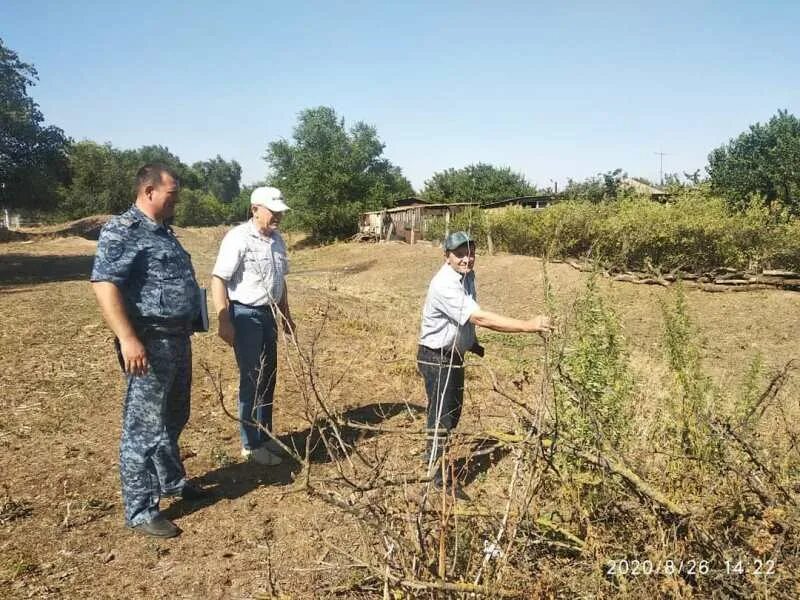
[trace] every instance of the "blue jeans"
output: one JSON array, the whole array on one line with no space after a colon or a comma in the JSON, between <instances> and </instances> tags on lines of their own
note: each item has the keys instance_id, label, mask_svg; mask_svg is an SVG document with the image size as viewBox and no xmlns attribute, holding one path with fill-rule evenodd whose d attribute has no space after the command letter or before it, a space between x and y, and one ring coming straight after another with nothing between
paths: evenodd
<instances>
[{"instance_id":1,"label":"blue jeans","mask_svg":"<svg viewBox=\"0 0 800 600\"><path fill-rule=\"evenodd\" d=\"M230 310L235 333L234 351L240 372L239 391L239 410L241 443L245 449L255 449L264 444L270 437L260 428L272 431L273 398L277 374L277 326L275 316L270 307L257 308L231 303Z\"/></svg>"},{"instance_id":2,"label":"blue jeans","mask_svg":"<svg viewBox=\"0 0 800 600\"><path fill-rule=\"evenodd\" d=\"M443 454L447 443L450 431L456 427L460 419L463 404L464 382L463 360L457 353L452 357L447 353L420 345L417 357L418 370L424 379L426 394L428 400L426 426L427 432L427 440L426 461L430 462L433 456L434 476L435 481L441 481L441 469L435 466Z\"/></svg>"}]
</instances>

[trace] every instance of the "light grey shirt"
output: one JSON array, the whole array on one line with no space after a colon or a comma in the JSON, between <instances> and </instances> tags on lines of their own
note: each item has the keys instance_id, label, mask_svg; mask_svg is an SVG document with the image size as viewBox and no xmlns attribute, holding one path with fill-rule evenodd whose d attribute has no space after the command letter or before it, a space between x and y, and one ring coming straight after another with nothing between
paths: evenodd
<instances>
[{"instance_id":1,"label":"light grey shirt","mask_svg":"<svg viewBox=\"0 0 800 600\"><path fill-rule=\"evenodd\" d=\"M284 291L284 279L289 270L289 266L286 247L283 239L278 231L274 231L269 236L261 234L250 219L230 230L223 239L212 274L226 281L229 300L255 306L279 303Z\"/></svg>"},{"instance_id":2,"label":"light grey shirt","mask_svg":"<svg viewBox=\"0 0 800 600\"><path fill-rule=\"evenodd\" d=\"M470 316L479 309L476 299L475 279L474 272L470 272L463 277L448 264L444 264L432 279L428 291L423 310L419 343L433 349L455 349L462 355L476 343L475 328L469 321Z\"/></svg>"}]
</instances>

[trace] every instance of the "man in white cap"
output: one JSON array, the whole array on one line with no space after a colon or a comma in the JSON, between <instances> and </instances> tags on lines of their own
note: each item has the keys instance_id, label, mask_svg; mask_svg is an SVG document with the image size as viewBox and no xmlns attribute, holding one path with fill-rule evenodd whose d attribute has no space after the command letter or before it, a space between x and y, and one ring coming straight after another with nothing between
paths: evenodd
<instances>
[{"instance_id":1,"label":"man in white cap","mask_svg":"<svg viewBox=\"0 0 800 600\"><path fill-rule=\"evenodd\" d=\"M278 455L279 447L266 432L272 432L272 410L277 371L277 323L280 318L286 333L293 335L294 324L290 314L285 276L289 271L286 244L277 229L287 208L281 191L273 187L257 187L251 194L251 218L228 232L222 242L212 274L211 293L218 314L219 336L233 347L240 372L239 395L239 413L242 456L263 465L274 466L282 462Z\"/></svg>"}]
</instances>

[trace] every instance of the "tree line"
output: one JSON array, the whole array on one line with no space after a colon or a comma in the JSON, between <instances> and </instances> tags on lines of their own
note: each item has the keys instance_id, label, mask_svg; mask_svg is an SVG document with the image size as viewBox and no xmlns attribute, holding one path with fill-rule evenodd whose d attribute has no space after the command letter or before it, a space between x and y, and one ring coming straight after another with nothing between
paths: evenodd
<instances>
[{"instance_id":1,"label":"tree line","mask_svg":"<svg viewBox=\"0 0 800 600\"><path fill-rule=\"evenodd\" d=\"M23 61L0 40L0 206L47 213L61 219L120 212L129 206L133 198L133 173L145 162L162 161L175 169L181 178L183 190L175 221L180 225L207 225L235 222L248 218L250 187L241 186L241 165L218 156L188 165L162 145L150 145L135 149L121 149L91 141L72 141L58 126L48 124L29 92L39 78L34 66ZM359 213L394 206L397 200L417 194L400 168L383 155L385 146L374 127L359 121L350 126L333 108L321 106L301 111L290 139L279 139L268 144L266 152L267 175L261 184L275 185L284 191L292 207L285 225L304 229L317 239L332 239L354 233ZM667 174L667 187L674 190L698 185L721 197L735 210L744 210L757 198L771 208L794 214L800 213L800 121L786 110L780 110L765 124L758 123L709 154L706 174ZM421 198L440 203L473 202L484 204L508 198L553 193L538 188L512 169L478 162L459 169L451 168L432 174L418 194ZM624 171L618 169L579 181L571 180L557 197L598 203L624 196Z\"/></svg>"}]
</instances>

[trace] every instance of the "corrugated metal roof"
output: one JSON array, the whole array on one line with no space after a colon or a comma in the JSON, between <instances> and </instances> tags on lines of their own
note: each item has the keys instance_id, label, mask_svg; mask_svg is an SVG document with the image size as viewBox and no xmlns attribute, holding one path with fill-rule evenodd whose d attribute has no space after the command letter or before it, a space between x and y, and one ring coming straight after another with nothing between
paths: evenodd
<instances>
[{"instance_id":1,"label":"corrugated metal roof","mask_svg":"<svg viewBox=\"0 0 800 600\"><path fill-rule=\"evenodd\" d=\"M375 214L380 214L384 212L390 213L401 212L416 209L432 209L450 207L471 207L469 206L479 207L479 203L441 203L437 204L423 204L411 206L405 206L361 213L362 215Z\"/></svg>"},{"instance_id":2,"label":"corrugated metal roof","mask_svg":"<svg viewBox=\"0 0 800 600\"><path fill-rule=\"evenodd\" d=\"M506 199L496 201L482 205L482 208L494 208L512 204L523 204L521 205L538 203L543 201L549 203L555 201L555 196L551 195L543 195L539 196L525 196Z\"/></svg>"}]
</instances>

